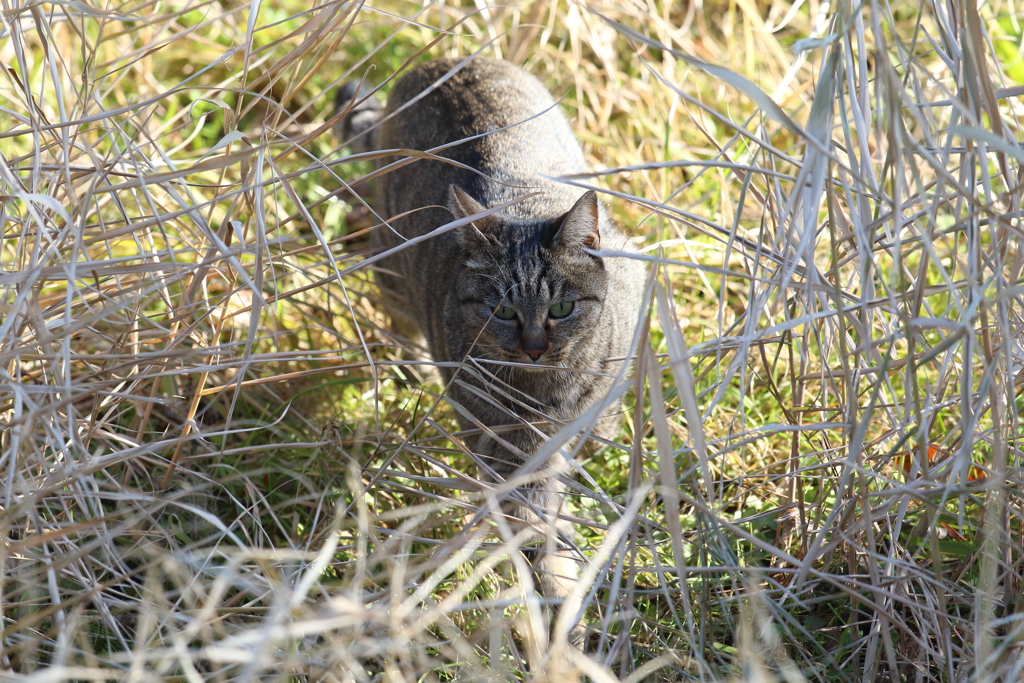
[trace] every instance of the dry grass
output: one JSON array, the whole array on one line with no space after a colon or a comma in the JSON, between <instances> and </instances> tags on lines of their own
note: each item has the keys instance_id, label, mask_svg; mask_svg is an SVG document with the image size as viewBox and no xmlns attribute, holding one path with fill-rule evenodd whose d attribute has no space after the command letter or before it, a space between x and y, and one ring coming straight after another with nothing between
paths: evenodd
<instances>
[{"instance_id":1,"label":"dry grass","mask_svg":"<svg viewBox=\"0 0 1024 683\"><path fill-rule=\"evenodd\" d=\"M164 3L6 3L0 16L0 548L0 680L253 681L621 680L1008 681L1023 678L1021 467L1018 408L1024 376L1021 29L1014 2L773 2L569 4L439 5L174 0ZM598 174L570 181L602 188L618 219L645 243L653 274L627 397L620 439L584 463L573 498L585 578L563 612L585 608L592 635L584 658L545 644L550 611L530 589L530 575L492 489L474 479L454 421L427 366L409 361L384 327L364 261L374 217L365 207L367 162L349 160L328 132L334 115L324 91L352 77L383 83L418 58L479 50L524 64L564 99Z\"/></svg>"}]
</instances>

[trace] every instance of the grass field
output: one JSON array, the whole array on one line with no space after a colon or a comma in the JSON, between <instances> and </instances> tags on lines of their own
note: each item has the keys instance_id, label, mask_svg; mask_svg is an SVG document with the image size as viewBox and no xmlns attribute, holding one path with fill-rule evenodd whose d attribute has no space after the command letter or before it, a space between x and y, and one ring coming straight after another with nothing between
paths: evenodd
<instances>
[{"instance_id":1,"label":"grass field","mask_svg":"<svg viewBox=\"0 0 1024 683\"><path fill-rule=\"evenodd\" d=\"M547 0L523 4L194 0L14 2L0 19L0 681L662 681L1012 681L1024 679L1022 454L1018 413L1024 402L1024 148L1024 21L1015 0L887 1L637 0L584 4ZM619 436L582 464L571 501L584 577L565 610L584 608L590 631L585 656L546 636L559 607L543 605L490 489L477 480L436 377L389 333L365 261L373 228L371 164L339 147L330 92L341 82L365 77L385 94L394 78L422 58L476 53L512 59L546 82L572 121L596 174L570 181L599 188L617 221L635 234L652 269Z\"/></svg>"}]
</instances>

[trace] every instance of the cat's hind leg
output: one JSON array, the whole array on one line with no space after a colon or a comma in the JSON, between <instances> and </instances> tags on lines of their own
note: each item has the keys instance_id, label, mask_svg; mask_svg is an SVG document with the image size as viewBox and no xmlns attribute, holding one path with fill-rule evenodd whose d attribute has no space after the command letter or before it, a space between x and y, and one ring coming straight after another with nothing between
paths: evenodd
<instances>
[{"instance_id":1,"label":"cat's hind leg","mask_svg":"<svg viewBox=\"0 0 1024 683\"><path fill-rule=\"evenodd\" d=\"M352 81L344 84L336 91L334 96L336 111L347 111L336 124L334 130L338 139L355 154L376 150L376 141L377 125L383 117L382 105L374 94L374 88L367 83Z\"/></svg>"}]
</instances>

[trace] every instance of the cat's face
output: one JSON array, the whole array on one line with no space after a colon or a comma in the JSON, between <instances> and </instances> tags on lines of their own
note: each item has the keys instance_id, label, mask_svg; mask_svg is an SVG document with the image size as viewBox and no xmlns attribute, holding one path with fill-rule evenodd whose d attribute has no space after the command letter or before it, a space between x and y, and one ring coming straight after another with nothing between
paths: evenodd
<instances>
[{"instance_id":1,"label":"cat's face","mask_svg":"<svg viewBox=\"0 0 1024 683\"><path fill-rule=\"evenodd\" d=\"M573 358L587 357L586 348L596 337L607 292L608 278L602 259L587 253L584 248L598 248L596 197L589 193L569 213L551 220L524 221L497 215L476 221L461 234L465 257L464 267L456 286L467 334L475 341L471 354L476 357L523 364L523 370L574 366ZM468 215L484 210L478 205L462 206ZM464 196L459 198L460 204L468 204L474 200Z\"/></svg>"}]
</instances>

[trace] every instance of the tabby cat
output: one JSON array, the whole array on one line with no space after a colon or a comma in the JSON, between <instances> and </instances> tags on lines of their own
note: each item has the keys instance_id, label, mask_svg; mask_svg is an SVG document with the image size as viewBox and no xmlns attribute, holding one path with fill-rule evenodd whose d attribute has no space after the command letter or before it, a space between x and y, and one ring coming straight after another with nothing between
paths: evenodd
<instances>
[{"instance_id":1,"label":"tabby cat","mask_svg":"<svg viewBox=\"0 0 1024 683\"><path fill-rule=\"evenodd\" d=\"M420 159L396 167L378 180L375 209L389 223L373 232L376 251L388 250L444 225L534 193L504 209L401 250L381 261L375 277L400 332L422 333L453 400L472 416L460 415L463 429L494 428L467 441L485 479L498 482L510 477L556 431L606 395L627 356L643 297L645 273L640 260L595 255L596 250L632 252L629 239L613 225L596 194L544 178L583 173L588 170L580 147L566 119L539 81L507 61L477 58L460 66L460 60L444 59L419 64L395 84L383 110L364 87L348 84L336 94L337 106L350 109L339 125L339 135L352 150L429 150L456 163ZM560 452L533 480L503 502L506 510L549 541L532 556L542 595L555 601L566 598L578 576L577 558L570 554L573 526L563 518L568 464ZM610 437L617 428L619 405L609 407L594 432L597 437ZM586 633L577 621L568 638L579 646Z\"/></svg>"}]
</instances>

